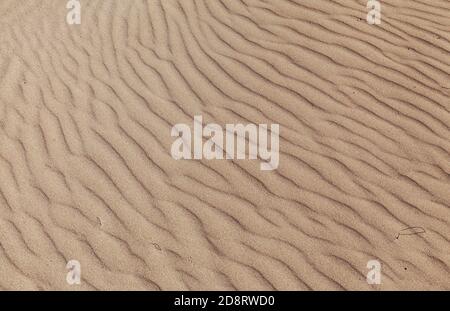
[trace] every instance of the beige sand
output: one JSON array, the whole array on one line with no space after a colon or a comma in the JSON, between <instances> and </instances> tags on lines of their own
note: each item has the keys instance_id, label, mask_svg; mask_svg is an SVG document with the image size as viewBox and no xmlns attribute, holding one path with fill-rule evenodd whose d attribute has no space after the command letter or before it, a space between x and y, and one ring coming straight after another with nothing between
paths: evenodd
<instances>
[{"instance_id":1,"label":"beige sand","mask_svg":"<svg viewBox=\"0 0 450 311\"><path fill-rule=\"evenodd\" d=\"M82 25L66 24L66 0L0 0L0 289L111 290L115 289L162 290L343 290L450 289L450 2L446 0L382 0L382 25L368 25L366 0L82 0ZM259 171L259 161L176 161L170 156L172 126L178 122L191 124L194 115L202 115L207 123L280 123L281 166L273 172ZM368 260L380 260L382 277L380 286L366 283ZM73 258L81 263L81 285L68 285L66 263ZM420 227L423 233L397 235L409 227Z\"/></svg>"}]
</instances>

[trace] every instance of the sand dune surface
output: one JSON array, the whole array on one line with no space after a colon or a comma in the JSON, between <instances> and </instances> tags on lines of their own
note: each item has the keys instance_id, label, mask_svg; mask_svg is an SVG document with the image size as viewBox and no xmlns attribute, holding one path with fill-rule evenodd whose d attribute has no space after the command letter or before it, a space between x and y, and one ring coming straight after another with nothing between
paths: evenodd
<instances>
[{"instance_id":1,"label":"sand dune surface","mask_svg":"<svg viewBox=\"0 0 450 311\"><path fill-rule=\"evenodd\" d=\"M81 24L68 24L66 0L0 0L0 290L410 290L450 289L450 9L449 0L381 0L381 24L368 24L366 0L81 0ZM248 158L175 160L170 153L175 138L170 133L175 124L193 125L194 116L201 116L205 124L279 124L279 165L275 170L260 170L261 161ZM370 260L381 262L381 284L367 284ZM81 283L72 285L67 279L69 260L80 262Z\"/></svg>"}]
</instances>

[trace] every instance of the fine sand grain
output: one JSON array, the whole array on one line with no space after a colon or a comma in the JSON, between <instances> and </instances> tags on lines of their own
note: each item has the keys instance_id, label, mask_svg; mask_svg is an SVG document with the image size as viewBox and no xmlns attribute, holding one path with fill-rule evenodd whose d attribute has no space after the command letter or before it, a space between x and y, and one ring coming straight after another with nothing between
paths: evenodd
<instances>
[{"instance_id":1,"label":"fine sand grain","mask_svg":"<svg viewBox=\"0 0 450 311\"><path fill-rule=\"evenodd\" d=\"M382 24L369 25L365 0L82 0L82 25L67 25L67 0L0 0L0 289L55 290L347 290L450 289L450 0L382 0ZM280 162L277 171L260 171L260 160L174 160L171 155L171 127L178 123L192 124L194 115L202 115L206 123L280 124ZM66 263L73 259L81 263L81 285L68 285ZM369 285L366 280L368 260L381 262L381 285Z\"/></svg>"}]
</instances>

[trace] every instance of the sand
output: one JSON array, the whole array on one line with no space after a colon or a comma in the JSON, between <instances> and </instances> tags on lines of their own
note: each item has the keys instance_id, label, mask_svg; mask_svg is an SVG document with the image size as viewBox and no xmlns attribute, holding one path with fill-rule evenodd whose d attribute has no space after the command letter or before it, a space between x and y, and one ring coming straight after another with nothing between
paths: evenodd
<instances>
[{"instance_id":1,"label":"sand","mask_svg":"<svg viewBox=\"0 0 450 311\"><path fill-rule=\"evenodd\" d=\"M66 0L0 0L0 290L410 290L450 289L450 2L446 0L382 0L381 25L368 25L366 0L82 0L81 26L66 24ZM178 123L192 124L194 115L201 115L206 123L280 124L280 162L276 171L260 171L260 160L174 160L171 156L171 127ZM368 284L366 277L370 259L381 262L381 284ZM81 283L70 285L66 279L70 259L81 263Z\"/></svg>"}]
</instances>

